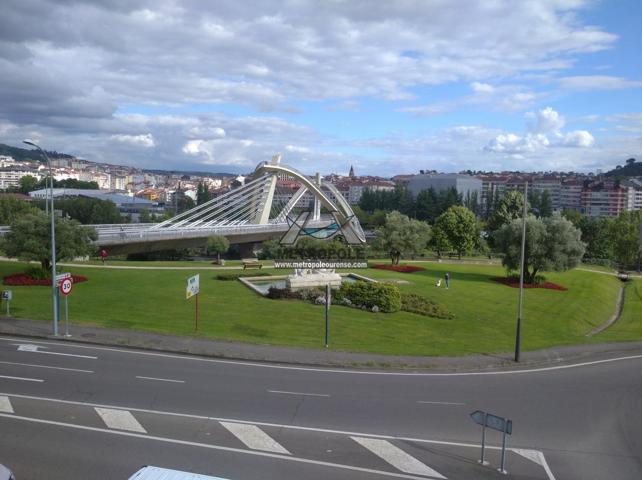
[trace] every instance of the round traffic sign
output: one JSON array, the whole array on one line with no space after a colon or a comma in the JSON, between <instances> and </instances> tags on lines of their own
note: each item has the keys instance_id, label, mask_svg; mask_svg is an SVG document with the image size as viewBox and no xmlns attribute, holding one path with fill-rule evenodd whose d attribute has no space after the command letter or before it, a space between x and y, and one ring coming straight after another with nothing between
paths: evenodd
<instances>
[{"instance_id":1,"label":"round traffic sign","mask_svg":"<svg viewBox=\"0 0 642 480\"><path fill-rule=\"evenodd\" d=\"M60 287L61 293L66 296L70 294L72 290L73 284L72 279L70 278L66 278L61 282Z\"/></svg>"}]
</instances>

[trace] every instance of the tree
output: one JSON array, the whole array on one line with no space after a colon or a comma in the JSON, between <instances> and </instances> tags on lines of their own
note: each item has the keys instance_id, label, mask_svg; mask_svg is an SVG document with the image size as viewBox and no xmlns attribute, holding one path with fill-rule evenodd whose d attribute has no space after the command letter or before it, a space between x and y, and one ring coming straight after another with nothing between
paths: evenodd
<instances>
[{"instance_id":1,"label":"tree","mask_svg":"<svg viewBox=\"0 0 642 480\"><path fill-rule=\"evenodd\" d=\"M416 202L416 213L417 219L427 221L430 223L434 223L434 222L441 212L437 193L433 187L429 187L428 189L424 189L417 195Z\"/></svg>"},{"instance_id":2,"label":"tree","mask_svg":"<svg viewBox=\"0 0 642 480\"><path fill-rule=\"evenodd\" d=\"M34 214L39 211L27 201L17 199L15 196L7 195L0 198L0 225L6 225L10 224L18 218L28 214Z\"/></svg>"},{"instance_id":3,"label":"tree","mask_svg":"<svg viewBox=\"0 0 642 480\"><path fill-rule=\"evenodd\" d=\"M16 219L11 225L11 231L4 236L0 244L2 248L9 257L15 257L24 261L39 261L44 271L50 270L51 260L51 245L50 218L40 212L36 214L28 214ZM93 251L92 240L98 240L97 232L91 227L82 226L77 221L56 218L55 222L56 244L56 259L61 260L70 260L76 257L89 255Z\"/></svg>"},{"instance_id":4,"label":"tree","mask_svg":"<svg viewBox=\"0 0 642 480\"><path fill-rule=\"evenodd\" d=\"M585 250L585 245L581 240L581 232L569 221L559 216L539 219L531 215L527 218L526 233L526 242L524 268L524 278L527 283L533 283L538 272L543 271L564 271L574 267L580 262ZM519 270L521 258L522 226L522 219L517 219L500 228L495 234L495 242L500 251L504 253L503 264L510 270Z\"/></svg>"},{"instance_id":5,"label":"tree","mask_svg":"<svg viewBox=\"0 0 642 480\"><path fill-rule=\"evenodd\" d=\"M230 244L226 237L219 235L213 235L208 238L207 243L207 248L209 252L217 253L217 261L220 265L221 260L220 255L228 251Z\"/></svg>"},{"instance_id":6,"label":"tree","mask_svg":"<svg viewBox=\"0 0 642 480\"><path fill-rule=\"evenodd\" d=\"M376 242L381 249L389 253L393 265L398 264L402 254L407 253L416 253L425 248L430 236L430 226L423 221L413 220L397 211L394 211L386 215L386 221L384 225L376 229Z\"/></svg>"},{"instance_id":7,"label":"tree","mask_svg":"<svg viewBox=\"0 0 642 480\"><path fill-rule=\"evenodd\" d=\"M38 189L39 181L35 176L27 175L20 178L19 183L19 192L24 194L28 194L30 192Z\"/></svg>"},{"instance_id":8,"label":"tree","mask_svg":"<svg viewBox=\"0 0 642 480\"><path fill-rule=\"evenodd\" d=\"M196 200L196 204L199 205L203 204L210 200L211 200L211 196L210 192L208 188L203 182L199 182L197 189Z\"/></svg>"},{"instance_id":9,"label":"tree","mask_svg":"<svg viewBox=\"0 0 642 480\"><path fill-rule=\"evenodd\" d=\"M84 197L75 197L73 198L67 198L57 199L55 203L55 209L63 211L63 215L75 220L83 224L107 224L122 223L123 220L116 204L108 200Z\"/></svg>"},{"instance_id":10,"label":"tree","mask_svg":"<svg viewBox=\"0 0 642 480\"><path fill-rule=\"evenodd\" d=\"M576 226L582 231L582 240L586 245L585 258L594 259L609 259L613 258L613 246L612 229L613 219L604 217L593 219L583 215Z\"/></svg>"},{"instance_id":11,"label":"tree","mask_svg":"<svg viewBox=\"0 0 642 480\"><path fill-rule=\"evenodd\" d=\"M618 264L621 269L625 269L633 265L640 254L640 236L642 233L641 227L642 215L641 211L624 211L611 223L611 233L613 253L614 259Z\"/></svg>"},{"instance_id":12,"label":"tree","mask_svg":"<svg viewBox=\"0 0 642 480\"><path fill-rule=\"evenodd\" d=\"M139 223L151 223L152 219L148 208L145 207L140 210L139 215Z\"/></svg>"},{"instance_id":13,"label":"tree","mask_svg":"<svg viewBox=\"0 0 642 480\"><path fill-rule=\"evenodd\" d=\"M523 193L517 190L510 190L498 199L488 222L488 227L490 231L496 231L504 225L508 224L513 220L522 217L524 204L524 197Z\"/></svg>"},{"instance_id":14,"label":"tree","mask_svg":"<svg viewBox=\"0 0 642 480\"><path fill-rule=\"evenodd\" d=\"M463 206L457 205L451 207L437 218L434 228L435 234L440 238L446 238L448 244L458 253L459 259L463 254L471 251L480 244L480 234L475 214Z\"/></svg>"}]
</instances>

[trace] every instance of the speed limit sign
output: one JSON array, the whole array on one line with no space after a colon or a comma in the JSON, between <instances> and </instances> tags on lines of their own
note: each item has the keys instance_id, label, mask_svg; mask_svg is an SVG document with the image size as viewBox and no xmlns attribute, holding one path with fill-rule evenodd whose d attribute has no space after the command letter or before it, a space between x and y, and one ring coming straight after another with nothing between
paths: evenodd
<instances>
[{"instance_id":1,"label":"speed limit sign","mask_svg":"<svg viewBox=\"0 0 642 480\"><path fill-rule=\"evenodd\" d=\"M70 294L72 290L73 287L73 283L71 278L65 278L60 284L60 290L62 294L66 296Z\"/></svg>"}]
</instances>

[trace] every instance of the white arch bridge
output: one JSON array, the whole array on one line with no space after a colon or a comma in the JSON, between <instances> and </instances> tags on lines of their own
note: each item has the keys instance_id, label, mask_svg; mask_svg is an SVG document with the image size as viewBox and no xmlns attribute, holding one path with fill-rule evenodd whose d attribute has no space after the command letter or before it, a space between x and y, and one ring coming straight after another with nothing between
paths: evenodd
<instances>
[{"instance_id":1,"label":"white arch bridge","mask_svg":"<svg viewBox=\"0 0 642 480\"><path fill-rule=\"evenodd\" d=\"M204 245L208 236L221 235L227 237L230 242L251 248L255 243L274 238L282 238L284 243L294 243L300 232L319 238L326 238L340 232L350 244L365 243L365 236L360 224L350 206L335 186L320 179L319 174L314 181L294 169L280 164L281 155L275 155L271 161L259 164L246 184L161 223L149 224L95 225L98 235L96 244L114 254L153 251ZM287 179L289 184L299 186L293 194L291 188L286 193L278 185L278 178Z\"/></svg>"}]
</instances>

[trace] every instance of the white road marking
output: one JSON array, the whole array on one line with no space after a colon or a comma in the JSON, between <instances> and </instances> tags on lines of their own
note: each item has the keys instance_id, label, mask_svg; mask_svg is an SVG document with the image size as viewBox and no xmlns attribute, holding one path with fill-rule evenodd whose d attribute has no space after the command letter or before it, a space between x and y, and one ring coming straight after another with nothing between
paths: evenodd
<instances>
[{"instance_id":1,"label":"white road marking","mask_svg":"<svg viewBox=\"0 0 642 480\"><path fill-rule=\"evenodd\" d=\"M290 453L286 449L255 425L240 423L220 422L220 424L228 430L249 448L251 449L290 455Z\"/></svg>"},{"instance_id":2,"label":"white road marking","mask_svg":"<svg viewBox=\"0 0 642 480\"><path fill-rule=\"evenodd\" d=\"M98 358L95 356L89 356L83 355L62 353L43 351L39 350L39 348L43 348L39 345L29 344L13 344L18 346L17 351L22 351L36 353L47 354L52 355L67 356L81 358L94 359Z\"/></svg>"},{"instance_id":3,"label":"white road marking","mask_svg":"<svg viewBox=\"0 0 642 480\"><path fill-rule=\"evenodd\" d=\"M23 366L58 370L78 372L85 373L94 373L94 371L88 370L68 368L50 366L33 364L21 363L16 362L0 361L0 364L16 365Z\"/></svg>"},{"instance_id":4,"label":"white road marking","mask_svg":"<svg viewBox=\"0 0 642 480\"><path fill-rule=\"evenodd\" d=\"M522 449L512 448L511 450L517 454L522 456L534 462L544 468L549 480L556 480L545 458L544 454L540 451L529 449Z\"/></svg>"},{"instance_id":5,"label":"white road marking","mask_svg":"<svg viewBox=\"0 0 642 480\"><path fill-rule=\"evenodd\" d=\"M285 394L303 396L327 397L331 396L327 394L307 393L294 392L286 391L272 390L268 390L266 391L270 393L281 394Z\"/></svg>"},{"instance_id":6,"label":"white road marking","mask_svg":"<svg viewBox=\"0 0 642 480\"><path fill-rule=\"evenodd\" d=\"M0 378L3 378L13 380L27 381L36 382L44 382L44 380L42 379L37 379L20 377L10 376L0 375Z\"/></svg>"},{"instance_id":7,"label":"white road marking","mask_svg":"<svg viewBox=\"0 0 642 480\"><path fill-rule=\"evenodd\" d=\"M438 445L454 446L478 449L479 443L468 443L436 440L421 438L395 436L369 433L345 431L329 429L280 424L236 419L231 419L173 412L161 411L131 407L117 407L131 411L177 417L211 421L258 425L286 429L343 435L392 440L397 440ZM73 405L85 406L103 408L113 408L113 406L107 405L49 398L26 395L2 393L0 391L0 395L9 395L12 397L21 398ZM501 450L501 446L486 445L486 450ZM401 478L417 478L403 475ZM544 470L550 471L547 464ZM507 450L511 451L515 449L509 447ZM553 475L550 473L549 478Z\"/></svg>"},{"instance_id":8,"label":"white road marking","mask_svg":"<svg viewBox=\"0 0 642 480\"><path fill-rule=\"evenodd\" d=\"M439 373L421 372L395 372L321 368L302 367L273 364L265 364L243 361L224 360L211 358L203 358L195 356L148 352L132 350L126 350L110 347L100 347L74 344L69 346L80 349L89 349L124 353L136 355L151 356L209 363L233 365L262 368L314 372L368 375L393 376L440 377L505 375L516 374L536 373L582 367L620 361L642 359L642 355L634 355L572 364L516 370L507 370L472 372ZM33 341L39 344L65 346L55 342ZM15 341L15 339L0 336L0 341Z\"/></svg>"},{"instance_id":9,"label":"white road marking","mask_svg":"<svg viewBox=\"0 0 642 480\"><path fill-rule=\"evenodd\" d=\"M314 460L253 450L242 449L217 445L207 444L188 441L121 431L78 425L54 421L24 417L0 413L0 417L20 421L24 421L82 430L102 433L156 441L186 446L244 454L300 463L341 469L398 478L413 480L426 480L425 477L421 477L360 467Z\"/></svg>"},{"instance_id":10,"label":"white road marking","mask_svg":"<svg viewBox=\"0 0 642 480\"><path fill-rule=\"evenodd\" d=\"M145 433L146 431L129 411L115 409L94 407L95 410L107 426L108 427L114 429Z\"/></svg>"},{"instance_id":11,"label":"white road marking","mask_svg":"<svg viewBox=\"0 0 642 480\"><path fill-rule=\"evenodd\" d=\"M417 403L424 404L446 405L466 405L465 403L455 402L449 402L431 401L417 401Z\"/></svg>"},{"instance_id":12,"label":"white road marking","mask_svg":"<svg viewBox=\"0 0 642 480\"><path fill-rule=\"evenodd\" d=\"M136 376L136 378L140 379L151 380L168 382L179 383L185 383L185 381L183 380L168 379L152 377L140 376Z\"/></svg>"},{"instance_id":13,"label":"white road marking","mask_svg":"<svg viewBox=\"0 0 642 480\"><path fill-rule=\"evenodd\" d=\"M353 436L352 439L397 469L406 473L418 475L423 475L440 479L445 479L447 478L434 470L386 440L361 437L357 437Z\"/></svg>"},{"instance_id":14,"label":"white road marking","mask_svg":"<svg viewBox=\"0 0 642 480\"><path fill-rule=\"evenodd\" d=\"M0 396L0 412L13 414L11 413L14 413L14 411L10 401L9 397L5 396Z\"/></svg>"}]
</instances>

